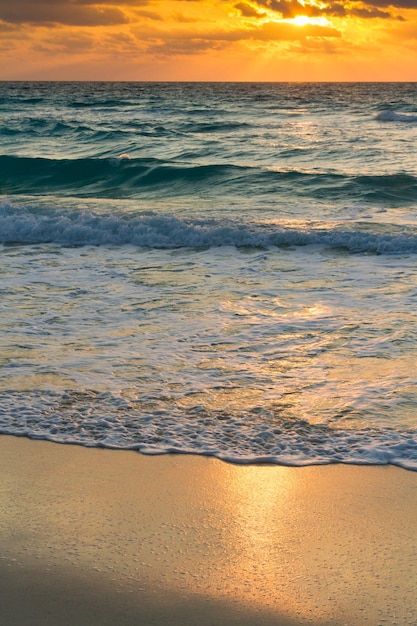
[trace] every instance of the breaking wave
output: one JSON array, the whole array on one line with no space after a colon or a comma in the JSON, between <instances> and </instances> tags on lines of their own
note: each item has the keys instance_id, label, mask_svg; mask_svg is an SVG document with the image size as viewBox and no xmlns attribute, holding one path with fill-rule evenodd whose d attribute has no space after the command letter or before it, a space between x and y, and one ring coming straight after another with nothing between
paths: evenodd
<instances>
[{"instance_id":1,"label":"breaking wave","mask_svg":"<svg viewBox=\"0 0 417 626\"><path fill-rule=\"evenodd\" d=\"M376 118L378 121L391 122L400 122L413 123L417 123L417 114L414 115L412 114L397 113L393 111L389 110L384 110L377 114Z\"/></svg>"},{"instance_id":2,"label":"breaking wave","mask_svg":"<svg viewBox=\"0 0 417 626\"><path fill-rule=\"evenodd\" d=\"M151 248L168 249L187 247L194 248L207 248L224 246L269 248L275 246L306 246L310 245L342 248L352 253L392 254L417 253L417 230L410 227L393 229L380 225L358 226L350 228L338 223L289 226L278 223L216 219L187 219L168 214L161 215L150 212L135 214L119 212L111 213L99 213L91 211L16 207L6 201L0 208L0 242L4 244L24 244L93 245L132 245Z\"/></svg>"}]
</instances>

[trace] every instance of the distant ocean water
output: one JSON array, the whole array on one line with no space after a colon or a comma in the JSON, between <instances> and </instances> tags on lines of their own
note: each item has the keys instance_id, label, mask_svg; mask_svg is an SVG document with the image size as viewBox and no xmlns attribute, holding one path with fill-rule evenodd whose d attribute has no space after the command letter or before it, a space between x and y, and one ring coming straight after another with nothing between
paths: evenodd
<instances>
[{"instance_id":1,"label":"distant ocean water","mask_svg":"<svg viewBox=\"0 0 417 626\"><path fill-rule=\"evenodd\" d=\"M370 464L391 463L417 471L417 84L28 83L0 83L0 432L91 446L134 449L151 454L174 452L204 454L239 463L262 462L295 465L337 462Z\"/></svg>"}]
</instances>

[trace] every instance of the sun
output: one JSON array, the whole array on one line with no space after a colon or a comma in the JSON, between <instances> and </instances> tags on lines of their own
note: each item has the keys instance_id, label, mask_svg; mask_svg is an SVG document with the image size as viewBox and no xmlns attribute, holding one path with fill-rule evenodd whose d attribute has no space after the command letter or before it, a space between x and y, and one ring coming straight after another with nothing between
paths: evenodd
<instances>
[{"instance_id":1,"label":"sun","mask_svg":"<svg viewBox=\"0 0 417 626\"><path fill-rule=\"evenodd\" d=\"M293 18L285 20L288 23L290 23L300 27L308 25L312 25L327 26L331 24L331 23L327 18L323 17L310 17L303 15L299 15Z\"/></svg>"}]
</instances>

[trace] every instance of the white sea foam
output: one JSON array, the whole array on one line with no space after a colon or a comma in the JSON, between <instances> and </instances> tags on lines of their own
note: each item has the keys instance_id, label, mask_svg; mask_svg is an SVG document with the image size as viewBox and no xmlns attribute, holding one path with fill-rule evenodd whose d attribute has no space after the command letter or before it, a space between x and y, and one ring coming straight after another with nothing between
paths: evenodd
<instances>
[{"instance_id":1,"label":"white sea foam","mask_svg":"<svg viewBox=\"0 0 417 626\"><path fill-rule=\"evenodd\" d=\"M384 110L377 114L376 119L380 121L391 122L400 122L413 123L417 123L417 115L402 113L398 113L394 111L390 110Z\"/></svg>"},{"instance_id":2,"label":"white sea foam","mask_svg":"<svg viewBox=\"0 0 417 626\"><path fill-rule=\"evenodd\" d=\"M243 413L211 411L197 405L185 411L151 411L151 403L127 401L108 392L102 393L91 391L80 393L68 391L63 393L33 392L3 392L0 399L0 432L4 434L21 435L63 443L75 443L93 447L136 450L146 454L186 453L213 456L226 461L239 464L266 463L298 466L339 462L359 464L392 464L417 471L417 430L400 433L391 430L380 430L373 428L354 430L342 429L310 424L303 420L278 420L279 409L262 412L256 407Z\"/></svg>"},{"instance_id":3,"label":"white sea foam","mask_svg":"<svg viewBox=\"0 0 417 626\"><path fill-rule=\"evenodd\" d=\"M343 251L306 248L262 251L231 248L156 250L104 246L80 248L41 245L1 248L2 270L0 316L2 343L0 379L0 432L96 446L131 448L151 454L174 452L204 454L239 463L264 462L295 464L342 462L415 464L415 341L415 259L394 256L350 255Z\"/></svg>"},{"instance_id":4,"label":"white sea foam","mask_svg":"<svg viewBox=\"0 0 417 626\"><path fill-rule=\"evenodd\" d=\"M370 226L365 229L362 225L356 230L351 222L348 229L344 224L336 223L318 224L300 223L292 227L278 222L269 222L205 219L182 219L173 215L145 213L132 215L123 213L101 214L91 211L45 210L30 210L5 202L0 207L0 242L25 244L44 243L67 245L131 245L153 248L205 248L225 246L268 248L272 246L319 246L343 248L353 253L400 254L417 252L417 231L411 227L391 229Z\"/></svg>"},{"instance_id":5,"label":"white sea foam","mask_svg":"<svg viewBox=\"0 0 417 626\"><path fill-rule=\"evenodd\" d=\"M0 163L0 207L0 432L92 446L135 449L148 454L175 452L210 455L238 463L264 462L301 465L315 463L393 463L417 471L416 395L417 319L417 186L415 148L417 138L416 85L212 84L126 84L78 85L76 99L72 84L3 84Z\"/></svg>"}]
</instances>

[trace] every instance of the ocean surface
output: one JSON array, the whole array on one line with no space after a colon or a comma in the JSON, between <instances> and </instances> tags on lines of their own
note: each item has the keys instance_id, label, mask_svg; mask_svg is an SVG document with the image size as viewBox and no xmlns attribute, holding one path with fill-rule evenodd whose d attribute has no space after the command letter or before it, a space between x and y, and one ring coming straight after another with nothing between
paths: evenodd
<instances>
[{"instance_id":1,"label":"ocean surface","mask_svg":"<svg viewBox=\"0 0 417 626\"><path fill-rule=\"evenodd\" d=\"M232 462L298 465L336 462L370 464L390 463L417 471L417 84L8 83L2 82L0 94L0 432L88 446L134 449L151 454L174 452L210 455Z\"/></svg>"}]
</instances>

